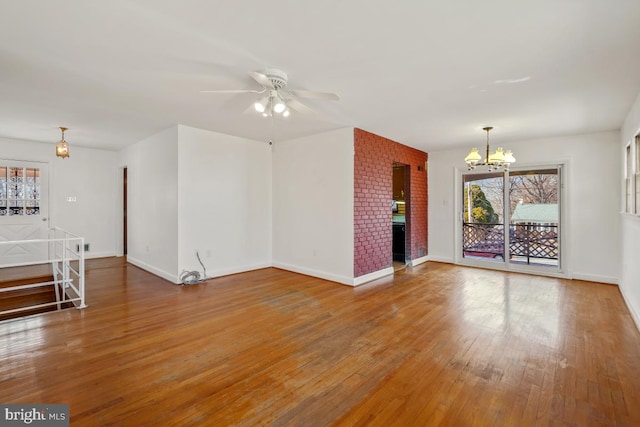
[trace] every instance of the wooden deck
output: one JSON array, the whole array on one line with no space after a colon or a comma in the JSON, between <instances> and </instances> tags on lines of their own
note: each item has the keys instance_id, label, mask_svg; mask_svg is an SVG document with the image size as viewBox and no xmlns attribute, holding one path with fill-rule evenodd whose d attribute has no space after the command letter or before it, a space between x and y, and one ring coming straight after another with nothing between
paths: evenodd
<instances>
[{"instance_id":1,"label":"wooden deck","mask_svg":"<svg viewBox=\"0 0 640 427\"><path fill-rule=\"evenodd\" d=\"M121 426L252 425L309 426L341 425L418 426L640 425L640 337L616 286L475 269L430 262L396 272L396 277L353 288L272 268L217 279L189 287L176 286L114 258L87 263L87 309L48 313L0 323L0 403L69 403L72 426Z\"/></svg>"}]
</instances>

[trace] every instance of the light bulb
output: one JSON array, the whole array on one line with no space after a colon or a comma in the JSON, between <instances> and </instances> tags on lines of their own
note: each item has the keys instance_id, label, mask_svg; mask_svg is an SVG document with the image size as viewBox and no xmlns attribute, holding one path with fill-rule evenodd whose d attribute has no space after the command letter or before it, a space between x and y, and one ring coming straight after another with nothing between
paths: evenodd
<instances>
[{"instance_id":1,"label":"light bulb","mask_svg":"<svg viewBox=\"0 0 640 427\"><path fill-rule=\"evenodd\" d=\"M284 110L285 112L286 107L285 103L277 96L274 99L273 110L277 113L282 113Z\"/></svg>"},{"instance_id":2,"label":"light bulb","mask_svg":"<svg viewBox=\"0 0 640 427\"><path fill-rule=\"evenodd\" d=\"M263 97L262 99L256 102L255 102L254 106L255 110L262 113L263 112L264 112L268 103L268 99L267 97Z\"/></svg>"}]
</instances>

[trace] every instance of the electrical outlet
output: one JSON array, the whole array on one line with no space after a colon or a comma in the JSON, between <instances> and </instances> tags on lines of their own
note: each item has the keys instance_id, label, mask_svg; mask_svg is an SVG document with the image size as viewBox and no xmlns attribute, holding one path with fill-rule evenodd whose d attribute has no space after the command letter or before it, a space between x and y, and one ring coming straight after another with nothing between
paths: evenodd
<instances>
[{"instance_id":1,"label":"electrical outlet","mask_svg":"<svg viewBox=\"0 0 640 427\"><path fill-rule=\"evenodd\" d=\"M67 202L77 202L77 197L75 196L69 196L66 198Z\"/></svg>"}]
</instances>

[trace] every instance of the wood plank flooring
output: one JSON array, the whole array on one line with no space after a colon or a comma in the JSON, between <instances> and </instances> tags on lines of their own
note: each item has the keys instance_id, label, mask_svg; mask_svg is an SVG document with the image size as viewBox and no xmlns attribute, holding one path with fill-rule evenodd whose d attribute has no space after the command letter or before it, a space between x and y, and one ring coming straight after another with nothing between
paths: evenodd
<instances>
[{"instance_id":1,"label":"wood plank flooring","mask_svg":"<svg viewBox=\"0 0 640 427\"><path fill-rule=\"evenodd\" d=\"M30 266L0 268L0 308L0 312L11 310L24 307L32 307L36 305L48 303L56 301L54 286L52 285L35 288L12 291L6 291L6 289L16 286L48 282L53 281L52 268L50 264L41 264ZM33 314L48 312L56 309L55 306L44 307L26 310L17 313L5 314L0 314L0 321Z\"/></svg>"},{"instance_id":2,"label":"wood plank flooring","mask_svg":"<svg viewBox=\"0 0 640 427\"><path fill-rule=\"evenodd\" d=\"M189 287L175 286L118 259L94 261L87 273L88 309L48 313L0 323L0 403L69 403L72 426L184 426L193 425L364 426L417 426L640 425L640 337L616 286L467 268L431 262L397 272L395 277L354 288L272 268L220 278Z\"/></svg>"},{"instance_id":3,"label":"wood plank flooring","mask_svg":"<svg viewBox=\"0 0 640 427\"><path fill-rule=\"evenodd\" d=\"M52 269L51 264L40 264L36 265L17 267L8 267L0 268L0 287L5 283L19 281L17 280L28 278L38 278L52 276Z\"/></svg>"}]
</instances>

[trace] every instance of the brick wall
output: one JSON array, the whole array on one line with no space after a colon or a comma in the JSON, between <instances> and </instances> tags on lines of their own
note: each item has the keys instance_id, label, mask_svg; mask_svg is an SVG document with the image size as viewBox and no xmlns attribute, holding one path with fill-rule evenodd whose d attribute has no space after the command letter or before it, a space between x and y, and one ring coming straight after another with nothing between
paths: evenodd
<instances>
[{"instance_id":1,"label":"brick wall","mask_svg":"<svg viewBox=\"0 0 640 427\"><path fill-rule=\"evenodd\" d=\"M425 164L428 154L423 152L357 128L354 128L354 278L392 266L392 214L391 210L393 162L410 165L408 188L409 198L407 202L406 229L406 259L415 259L426 255L427 247L427 179Z\"/></svg>"}]
</instances>

